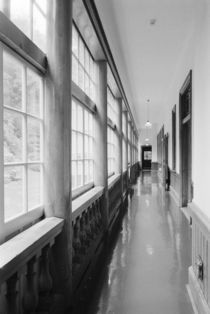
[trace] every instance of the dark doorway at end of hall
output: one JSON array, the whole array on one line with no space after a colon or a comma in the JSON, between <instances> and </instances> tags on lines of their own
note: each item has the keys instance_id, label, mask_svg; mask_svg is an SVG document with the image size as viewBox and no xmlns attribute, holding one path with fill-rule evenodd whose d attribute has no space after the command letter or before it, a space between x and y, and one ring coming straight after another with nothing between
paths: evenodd
<instances>
[{"instance_id":1,"label":"dark doorway at end of hall","mask_svg":"<svg viewBox=\"0 0 210 314\"><path fill-rule=\"evenodd\" d=\"M143 145L145 146L141 146L141 158L142 170L151 170L152 154L152 146L150 145Z\"/></svg>"}]
</instances>

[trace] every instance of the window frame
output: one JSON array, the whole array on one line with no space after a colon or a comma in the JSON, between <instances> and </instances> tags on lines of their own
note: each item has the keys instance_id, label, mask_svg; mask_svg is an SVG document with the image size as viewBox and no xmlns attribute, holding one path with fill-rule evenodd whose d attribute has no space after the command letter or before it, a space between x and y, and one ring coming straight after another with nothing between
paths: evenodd
<instances>
[{"instance_id":1,"label":"window frame","mask_svg":"<svg viewBox=\"0 0 210 314\"><path fill-rule=\"evenodd\" d=\"M83 114L83 133L82 131L74 130L71 126L71 135L74 132L78 134L81 134L83 138L83 149L82 147L83 153L83 158L79 159L72 159L72 148L71 151L71 165L73 161L74 162L82 161L83 165L83 172L82 177L83 175L83 181L82 179L83 184L79 186L77 186L73 189L72 187L72 198L74 199L94 187L94 155L93 157L94 149L94 122L95 116L94 118L95 110L92 110L94 109L87 106L86 106L72 94L72 101L75 101L76 105L78 105L82 108ZM85 122L85 111L92 115L92 123L93 121L92 130L92 134L90 135L86 133L85 132L84 128ZM93 171L92 176L93 180L86 183L85 182L85 161L89 161L92 162L92 167ZM85 158L85 137L87 136L91 138L92 138L92 154L91 158ZM76 142L76 146L77 148L77 144Z\"/></svg>"},{"instance_id":2,"label":"window frame","mask_svg":"<svg viewBox=\"0 0 210 314\"><path fill-rule=\"evenodd\" d=\"M44 212L44 145L44 141L45 135L44 128L45 118L44 114L45 110L45 78L42 72L40 71L30 63L8 47L4 43L0 43L0 74L1 72L0 81L0 121L2 121L0 128L0 143L3 143L0 146L0 208L3 208L0 211L0 243L10 238L15 234L23 230L28 226L40 219ZM40 100L42 108L42 119L34 116L29 114L25 112L20 111L20 113L24 115L24 117L29 116L34 118L40 120L40 162L27 162L27 160L23 160L22 162L15 162L10 165L23 165L26 167L30 164L40 165L40 193L40 197L43 203L31 209L23 212L5 221L4 194L4 127L4 108L8 108L2 104L4 104L3 74L3 50L10 55L19 62L21 63L25 73L24 82L24 87L25 93L27 90L26 72L28 68L33 72L39 75L40 79ZM9 108L16 113L18 110ZM24 101L26 102L26 98ZM26 133L27 136L27 130Z\"/></svg>"},{"instance_id":3,"label":"window frame","mask_svg":"<svg viewBox=\"0 0 210 314\"><path fill-rule=\"evenodd\" d=\"M73 20L72 25L72 35L74 31L74 28L77 33L78 39L78 44L77 48L78 52L78 56L77 57L73 51L73 43L72 46L71 56L72 60L72 82L81 89L81 90L91 101L95 103L96 101L96 85L97 87L96 78L96 72L97 72L95 60L92 54L75 22ZM73 79L73 58L75 58L77 63L78 81L79 82L75 82ZM79 54L80 54L80 42L82 42L84 46L84 64L81 62ZM83 80L84 86L82 87L80 86L79 81L79 70L81 66L84 75ZM86 50L89 56L89 72L87 71L85 62L86 56L85 58L86 52ZM89 82L89 93L86 92L85 82L85 78L87 75ZM94 90L94 97L91 97L91 84L93 84ZM93 68L92 70L93 72L93 77L91 76L90 63L90 58L92 61L91 60ZM73 39L73 34L72 37Z\"/></svg>"}]
</instances>

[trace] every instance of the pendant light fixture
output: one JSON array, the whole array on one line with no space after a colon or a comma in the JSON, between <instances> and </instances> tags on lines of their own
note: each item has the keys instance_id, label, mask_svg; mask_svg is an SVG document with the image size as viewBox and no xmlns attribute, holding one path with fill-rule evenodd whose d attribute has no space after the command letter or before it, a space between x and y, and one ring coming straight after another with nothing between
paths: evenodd
<instances>
[{"instance_id":1,"label":"pendant light fixture","mask_svg":"<svg viewBox=\"0 0 210 314\"><path fill-rule=\"evenodd\" d=\"M147 122L145 124L146 129L147 128L151 128L152 126L152 124L149 120L149 107L150 99L147 99Z\"/></svg>"}]
</instances>

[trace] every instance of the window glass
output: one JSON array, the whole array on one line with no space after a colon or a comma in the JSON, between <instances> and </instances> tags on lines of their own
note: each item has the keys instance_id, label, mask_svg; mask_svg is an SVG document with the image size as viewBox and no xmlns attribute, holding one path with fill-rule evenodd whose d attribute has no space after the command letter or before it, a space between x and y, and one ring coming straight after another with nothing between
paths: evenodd
<instances>
[{"instance_id":1,"label":"window glass","mask_svg":"<svg viewBox=\"0 0 210 314\"><path fill-rule=\"evenodd\" d=\"M44 51L46 51L46 17L37 5L34 5L33 8L33 33L32 38L35 43L36 44Z\"/></svg>"},{"instance_id":2,"label":"window glass","mask_svg":"<svg viewBox=\"0 0 210 314\"><path fill-rule=\"evenodd\" d=\"M107 114L109 119L116 125L118 125L118 107L117 100L113 95L111 91L108 86L107 91Z\"/></svg>"},{"instance_id":3,"label":"window glass","mask_svg":"<svg viewBox=\"0 0 210 314\"><path fill-rule=\"evenodd\" d=\"M9 17L16 26L27 36L41 49L45 52L46 50L46 31L47 9L47 0L10 0L10 15Z\"/></svg>"},{"instance_id":4,"label":"window glass","mask_svg":"<svg viewBox=\"0 0 210 314\"><path fill-rule=\"evenodd\" d=\"M31 5L30 1L26 0L25 1L21 0L10 0L10 17L14 24L15 24L29 37L31 36L30 27L30 5Z\"/></svg>"},{"instance_id":5,"label":"window glass","mask_svg":"<svg viewBox=\"0 0 210 314\"><path fill-rule=\"evenodd\" d=\"M95 102L96 101L95 96L96 98L96 66L91 55L82 38L74 25L73 24L72 33L72 79L75 84L77 84L90 99Z\"/></svg>"},{"instance_id":6,"label":"window glass","mask_svg":"<svg viewBox=\"0 0 210 314\"><path fill-rule=\"evenodd\" d=\"M43 130L43 107L42 90L43 86L42 79L35 71L23 62L13 56L5 50L3 50L3 92L4 108L3 110L4 136L4 216L6 221L13 218L34 208L40 207L42 200L41 194L42 170L43 165L41 156L43 149L42 128ZM25 93L27 97L22 97Z\"/></svg>"},{"instance_id":7,"label":"window glass","mask_svg":"<svg viewBox=\"0 0 210 314\"><path fill-rule=\"evenodd\" d=\"M92 113L77 101L73 97L72 104L72 190L81 187L86 184L93 182L93 120Z\"/></svg>"},{"instance_id":8,"label":"window glass","mask_svg":"<svg viewBox=\"0 0 210 314\"><path fill-rule=\"evenodd\" d=\"M114 130L110 127L108 125L107 132L107 141L108 159L108 174L109 176L115 173L115 168L116 152L116 136Z\"/></svg>"}]
</instances>

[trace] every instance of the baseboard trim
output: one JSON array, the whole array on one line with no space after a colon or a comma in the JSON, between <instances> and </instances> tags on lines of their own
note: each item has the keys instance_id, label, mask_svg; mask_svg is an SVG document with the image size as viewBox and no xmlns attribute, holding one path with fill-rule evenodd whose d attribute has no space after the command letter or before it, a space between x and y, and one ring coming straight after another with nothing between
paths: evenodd
<instances>
[{"instance_id":1,"label":"baseboard trim","mask_svg":"<svg viewBox=\"0 0 210 314\"><path fill-rule=\"evenodd\" d=\"M189 282L188 289L189 287L189 294L191 297L192 306L194 306L198 314L210 314L210 309L205 299L201 289L199 285L198 280L196 277L192 267L191 265L188 270Z\"/></svg>"}]
</instances>

